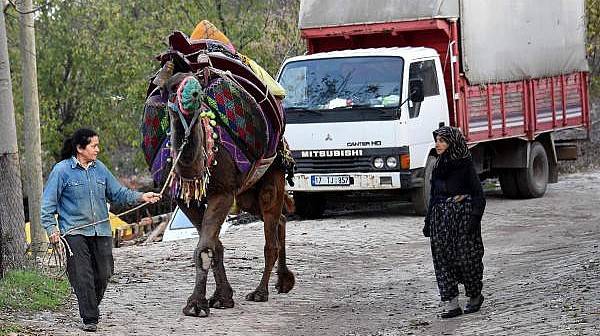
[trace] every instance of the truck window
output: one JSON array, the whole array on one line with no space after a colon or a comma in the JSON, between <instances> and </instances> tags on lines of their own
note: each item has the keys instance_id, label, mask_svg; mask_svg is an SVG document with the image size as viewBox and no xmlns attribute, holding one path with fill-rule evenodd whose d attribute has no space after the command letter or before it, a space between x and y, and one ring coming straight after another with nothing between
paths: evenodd
<instances>
[{"instance_id":1,"label":"truck window","mask_svg":"<svg viewBox=\"0 0 600 336\"><path fill-rule=\"evenodd\" d=\"M403 61L402 57L384 56L357 56L297 61L286 64L282 70L279 79L280 84L286 89L287 94L283 102L283 106L292 121L304 118L314 119L315 114L307 114L305 110L316 111L323 117L320 121L325 122L393 119L400 102L403 68Z\"/></svg>"},{"instance_id":2,"label":"truck window","mask_svg":"<svg viewBox=\"0 0 600 336\"><path fill-rule=\"evenodd\" d=\"M439 95L439 90L435 64L434 60L428 60L424 61L420 61L411 63L409 70L409 79L414 79L419 78L423 81L424 97L436 96ZM419 116L420 108L421 103L411 103L409 106L409 114L410 118L414 118Z\"/></svg>"}]
</instances>

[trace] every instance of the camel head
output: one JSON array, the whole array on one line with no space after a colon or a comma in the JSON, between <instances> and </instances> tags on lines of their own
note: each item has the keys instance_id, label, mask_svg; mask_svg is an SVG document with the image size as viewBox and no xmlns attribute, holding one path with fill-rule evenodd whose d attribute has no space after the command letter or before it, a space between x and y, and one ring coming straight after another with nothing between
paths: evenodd
<instances>
[{"instance_id":1,"label":"camel head","mask_svg":"<svg viewBox=\"0 0 600 336\"><path fill-rule=\"evenodd\" d=\"M200 115L203 104L202 103L204 93L200 84L196 78L192 73L177 73L170 78L165 84L165 88L168 94L168 108L170 121L172 157L175 159L180 154L180 159L176 162L175 171L176 175L184 180L189 180L202 179L206 169L205 135ZM185 146L181 150L181 145L186 141Z\"/></svg>"}]
</instances>

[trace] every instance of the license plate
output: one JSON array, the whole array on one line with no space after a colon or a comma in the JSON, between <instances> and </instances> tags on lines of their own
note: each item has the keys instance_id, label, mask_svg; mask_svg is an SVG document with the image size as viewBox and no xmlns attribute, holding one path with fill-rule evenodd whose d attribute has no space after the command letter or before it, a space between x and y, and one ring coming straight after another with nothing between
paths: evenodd
<instances>
[{"instance_id":1,"label":"license plate","mask_svg":"<svg viewBox=\"0 0 600 336\"><path fill-rule=\"evenodd\" d=\"M311 184L314 186L331 186L350 185L351 183L350 176L346 175L316 175L311 177Z\"/></svg>"}]
</instances>

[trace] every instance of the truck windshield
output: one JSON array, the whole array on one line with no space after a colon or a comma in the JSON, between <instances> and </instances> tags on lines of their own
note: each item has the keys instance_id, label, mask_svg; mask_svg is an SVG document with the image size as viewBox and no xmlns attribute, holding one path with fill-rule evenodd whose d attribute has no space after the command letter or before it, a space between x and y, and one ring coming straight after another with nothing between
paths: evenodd
<instances>
[{"instance_id":1,"label":"truck windshield","mask_svg":"<svg viewBox=\"0 0 600 336\"><path fill-rule=\"evenodd\" d=\"M323 115L337 113L341 110L351 110L355 109L372 110L376 114L381 114L383 110L392 110L398 108L400 101L401 83L403 68L403 61L402 57L370 56L368 57L353 57L307 60L288 63L283 69L279 78L279 83L286 89L286 97L283 102L283 106L288 113L302 113L308 111L320 111Z\"/></svg>"}]
</instances>

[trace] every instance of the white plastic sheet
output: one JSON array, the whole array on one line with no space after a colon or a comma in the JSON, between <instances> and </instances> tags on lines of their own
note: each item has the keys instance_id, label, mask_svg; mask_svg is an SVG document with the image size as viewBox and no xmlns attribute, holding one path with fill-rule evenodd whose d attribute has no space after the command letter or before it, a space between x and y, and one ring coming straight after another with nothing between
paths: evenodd
<instances>
[{"instance_id":1,"label":"white plastic sheet","mask_svg":"<svg viewBox=\"0 0 600 336\"><path fill-rule=\"evenodd\" d=\"M470 83L475 84L522 80L529 78L537 78L588 70L585 49L585 19L584 0L461 0L462 59L464 71Z\"/></svg>"}]
</instances>

